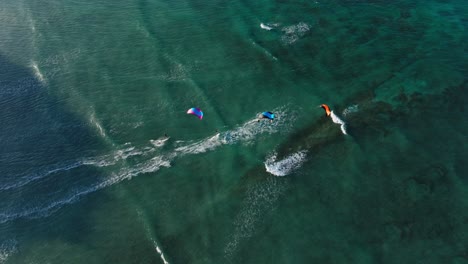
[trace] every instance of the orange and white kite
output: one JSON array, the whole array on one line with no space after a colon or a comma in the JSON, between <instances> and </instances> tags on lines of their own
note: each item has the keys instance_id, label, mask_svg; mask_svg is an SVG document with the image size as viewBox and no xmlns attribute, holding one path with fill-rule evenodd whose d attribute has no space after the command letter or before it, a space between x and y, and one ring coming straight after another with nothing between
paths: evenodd
<instances>
[{"instance_id":1,"label":"orange and white kite","mask_svg":"<svg viewBox=\"0 0 468 264\"><path fill-rule=\"evenodd\" d=\"M334 114L333 110L330 110L329 106L325 104L321 104L320 107L324 109L326 113L326 115L331 117L332 121L337 124L339 124L341 125L341 129L343 133L343 134L347 135L346 126L345 122L341 120L338 116Z\"/></svg>"}]
</instances>

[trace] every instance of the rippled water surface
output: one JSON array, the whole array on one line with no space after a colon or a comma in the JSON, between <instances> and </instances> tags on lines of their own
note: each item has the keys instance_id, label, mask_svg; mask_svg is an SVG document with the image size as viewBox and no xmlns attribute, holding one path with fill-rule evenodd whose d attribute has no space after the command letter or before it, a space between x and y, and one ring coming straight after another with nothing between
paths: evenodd
<instances>
[{"instance_id":1,"label":"rippled water surface","mask_svg":"<svg viewBox=\"0 0 468 264\"><path fill-rule=\"evenodd\" d=\"M467 47L468 3L460 0L396 1L280 1L116 0L82 1L4 0L0 5L0 247L0 263L378 263L468 263L468 179L467 152L468 58ZM191 107L200 107L205 114L202 120L185 113ZM271 110L278 118L256 122L259 113ZM332 112L329 117L319 105L327 104Z\"/></svg>"}]
</instances>

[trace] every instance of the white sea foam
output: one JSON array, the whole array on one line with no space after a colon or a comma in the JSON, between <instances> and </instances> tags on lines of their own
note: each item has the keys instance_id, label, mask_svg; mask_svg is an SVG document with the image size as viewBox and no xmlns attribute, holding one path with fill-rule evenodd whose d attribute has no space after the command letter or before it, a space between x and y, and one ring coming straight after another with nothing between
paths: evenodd
<instances>
[{"instance_id":1,"label":"white sea foam","mask_svg":"<svg viewBox=\"0 0 468 264\"><path fill-rule=\"evenodd\" d=\"M300 23L290 26L284 27L280 30L284 33L282 37L281 36L282 41L286 44L292 44L298 40L302 37L310 30L310 26L304 22L300 22Z\"/></svg>"},{"instance_id":2,"label":"white sea foam","mask_svg":"<svg viewBox=\"0 0 468 264\"><path fill-rule=\"evenodd\" d=\"M13 239L9 239L5 241L3 241L0 245L0 264L6 263L6 262L11 255L17 252L17 241Z\"/></svg>"},{"instance_id":3,"label":"white sea foam","mask_svg":"<svg viewBox=\"0 0 468 264\"><path fill-rule=\"evenodd\" d=\"M347 116L348 115L359 111L359 108L357 104L353 105L352 105L348 107L342 112L343 116Z\"/></svg>"},{"instance_id":4,"label":"white sea foam","mask_svg":"<svg viewBox=\"0 0 468 264\"><path fill-rule=\"evenodd\" d=\"M45 79L43 74L41 72L38 65L35 61L32 61L31 66L33 70L34 74L40 82L44 84L46 81L46 79Z\"/></svg>"},{"instance_id":5,"label":"white sea foam","mask_svg":"<svg viewBox=\"0 0 468 264\"><path fill-rule=\"evenodd\" d=\"M332 110L330 116L331 117L333 122L337 124L338 124L342 125L340 126L343 134L347 135L346 126L345 122L340 119Z\"/></svg>"},{"instance_id":6,"label":"white sea foam","mask_svg":"<svg viewBox=\"0 0 468 264\"><path fill-rule=\"evenodd\" d=\"M288 156L281 160L276 161L276 154L272 155L268 157L264 164L265 164L266 171L276 176L285 176L289 174L293 171L301 166L305 162L306 158L306 151L299 151Z\"/></svg>"},{"instance_id":7,"label":"white sea foam","mask_svg":"<svg viewBox=\"0 0 468 264\"><path fill-rule=\"evenodd\" d=\"M149 150L141 149L143 150L137 149L136 148L132 146L125 149L117 150L113 155L109 156L108 156L107 160L110 160L110 162L114 162L115 163L114 161L126 160L128 158L134 156L139 156L144 154ZM105 159L101 159L101 160L105 162ZM96 163L97 162L93 163L96 164Z\"/></svg>"},{"instance_id":8,"label":"white sea foam","mask_svg":"<svg viewBox=\"0 0 468 264\"><path fill-rule=\"evenodd\" d=\"M65 205L74 203L84 196L120 182L124 180L130 179L140 174L148 173L157 171L162 167L170 167L170 161L162 156L156 156L150 160L139 165L133 168L125 168L105 179L90 186L74 189L74 191L66 197L50 202L47 206L27 208L24 210L17 212L6 212L0 213L0 223L4 223L15 219L27 217L32 218L46 217L57 211Z\"/></svg>"},{"instance_id":9,"label":"white sea foam","mask_svg":"<svg viewBox=\"0 0 468 264\"><path fill-rule=\"evenodd\" d=\"M249 142L254 139L260 134L271 134L276 133L287 132L291 127L292 122L296 119L295 114L287 111L283 107L278 109L274 109L273 111L277 117L271 122L267 120L260 120L260 122L256 119L252 119L245 123L239 127L230 131L225 132L220 135L222 141L226 144L231 144L236 143L240 141L245 142Z\"/></svg>"},{"instance_id":10,"label":"white sea foam","mask_svg":"<svg viewBox=\"0 0 468 264\"><path fill-rule=\"evenodd\" d=\"M241 208L234 221L234 231L224 249L225 257L229 259L237 250L241 242L255 234L257 224L258 224L267 213L273 211L276 207L276 202L280 196L287 188L286 182L275 177L271 177L263 181L251 186L247 189L246 196L242 203Z\"/></svg>"},{"instance_id":11,"label":"white sea foam","mask_svg":"<svg viewBox=\"0 0 468 264\"><path fill-rule=\"evenodd\" d=\"M169 264L169 262L167 262L162 251L159 247L155 241L153 241L156 250L160 256L164 264Z\"/></svg>"},{"instance_id":12,"label":"white sea foam","mask_svg":"<svg viewBox=\"0 0 468 264\"><path fill-rule=\"evenodd\" d=\"M260 27L263 29L267 30L271 30L274 28L272 27L262 23L260 23Z\"/></svg>"},{"instance_id":13,"label":"white sea foam","mask_svg":"<svg viewBox=\"0 0 468 264\"><path fill-rule=\"evenodd\" d=\"M4 184L0 186L0 190L6 190L18 188L28 184L34 181L41 179L58 172L70 170L74 168L76 168L82 165L81 161L76 163L66 164L62 166L55 168L50 168L43 171L36 172L32 174L22 175L24 176L17 177L15 182L11 184Z\"/></svg>"},{"instance_id":14,"label":"white sea foam","mask_svg":"<svg viewBox=\"0 0 468 264\"><path fill-rule=\"evenodd\" d=\"M32 60L30 64L31 68L35 77L34 80L36 81L38 80L41 84L45 84L52 79L58 74L63 71L64 64L71 60L78 58L80 56L81 50L77 48L76 49L65 51L59 54L53 55L41 60ZM31 27L34 32L36 29L33 23Z\"/></svg>"},{"instance_id":15,"label":"white sea foam","mask_svg":"<svg viewBox=\"0 0 468 264\"><path fill-rule=\"evenodd\" d=\"M155 140L150 140L150 142L154 147L158 148L164 146L167 141L170 138L168 137L162 137L164 138L160 138Z\"/></svg>"},{"instance_id":16,"label":"white sea foam","mask_svg":"<svg viewBox=\"0 0 468 264\"><path fill-rule=\"evenodd\" d=\"M178 155L195 154L202 153L213 150L222 145L240 143L238 142L248 143L255 139L260 134L270 134L288 131L292 122L293 122L295 118L294 114L287 111L283 108L273 109L277 117L272 123L266 120L260 120L263 122L257 122L257 118L252 119L244 123L238 127L228 131L218 133L215 135L207 138L184 146L178 147L174 150ZM176 142L180 144L186 142L180 141Z\"/></svg>"},{"instance_id":17,"label":"white sea foam","mask_svg":"<svg viewBox=\"0 0 468 264\"><path fill-rule=\"evenodd\" d=\"M275 29L279 27L281 25L278 23L260 23L260 26L261 28L269 31Z\"/></svg>"},{"instance_id":18,"label":"white sea foam","mask_svg":"<svg viewBox=\"0 0 468 264\"><path fill-rule=\"evenodd\" d=\"M213 150L219 146L223 144L223 143L219 138L219 133L217 134L204 140L198 141L185 146L179 147L175 149L175 152L179 152L183 155L190 154L194 154L203 153L210 150Z\"/></svg>"},{"instance_id":19,"label":"white sea foam","mask_svg":"<svg viewBox=\"0 0 468 264\"><path fill-rule=\"evenodd\" d=\"M77 187L63 197L49 202L45 206L27 205L22 206L18 211L4 211L0 213L0 223L4 223L19 218L35 218L48 216L68 204L74 203L84 196L120 182L124 180L128 180L139 175L158 171L161 167L170 167L173 160L186 155L202 153L213 150L222 145L227 144L234 144L240 142L249 142L255 138L257 134L266 133L274 133L287 131L295 116L281 109L277 109L278 118L273 122L258 122L253 119L232 130L215 135L177 148L163 155L156 156L148 160L131 167L125 167L113 173L106 178L90 185ZM143 157L150 151L154 150L154 148L147 148L139 149L126 144L127 148L115 152L109 155L93 158L88 158L60 167L50 169L32 179L28 179L8 188L11 188L23 186L31 181L39 179L51 174L73 169L84 165L105 166L113 165L130 157L138 155ZM283 116L289 116L284 119ZM178 143L184 143L182 140Z\"/></svg>"},{"instance_id":20,"label":"white sea foam","mask_svg":"<svg viewBox=\"0 0 468 264\"><path fill-rule=\"evenodd\" d=\"M183 146L176 148L175 151L183 155L190 154L195 154L202 153L213 150L222 145L229 144L234 144L240 142L248 142L253 139L256 135L268 132L272 133L275 129L267 126L263 123L257 122L257 119L252 119L241 126L235 129L217 134L206 139L199 141Z\"/></svg>"},{"instance_id":21,"label":"white sea foam","mask_svg":"<svg viewBox=\"0 0 468 264\"><path fill-rule=\"evenodd\" d=\"M280 131L283 132L288 130L291 123L295 118L293 114L286 111L280 108L274 111L278 117L272 122L265 120L261 120L261 122L257 122L257 118L251 119L235 129L224 132L217 133L217 134L206 139L176 148L175 151L185 155L186 154L195 154L202 153L213 150L222 145L236 144L240 142L249 143L260 134L272 134ZM186 143L181 140L176 143Z\"/></svg>"},{"instance_id":22,"label":"white sea foam","mask_svg":"<svg viewBox=\"0 0 468 264\"><path fill-rule=\"evenodd\" d=\"M19 188L52 175L65 172L85 166L104 167L111 166L116 164L120 161L126 160L129 157L140 155L144 154L151 151L151 149L147 149L143 151L139 150L134 147L129 147L124 149L118 150L108 155L99 156L95 157L87 157L83 158L73 161L63 163L59 163L45 168L40 170L33 173L17 176L15 178L15 182L10 184L4 184L0 186L0 190L6 190Z\"/></svg>"},{"instance_id":23,"label":"white sea foam","mask_svg":"<svg viewBox=\"0 0 468 264\"><path fill-rule=\"evenodd\" d=\"M61 199L49 202L47 206L39 207L41 206L34 206L29 208L25 205L19 212L4 212L0 213L0 223L4 223L19 218L36 218L48 216L60 209L65 205L74 203L84 196L120 182L124 180L128 180L141 174L155 172L162 167L170 167L170 161L176 156L172 155L168 155L168 157L161 156L157 156L148 161L131 168L126 168L112 174L111 176L104 180L96 183L92 185L74 189L74 191ZM18 186L10 186L10 188L24 185L30 182L15 184Z\"/></svg>"},{"instance_id":24,"label":"white sea foam","mask_svg":"<svg viewBox=\"0 0 468 264\"><path fill-rule=\"evenodd\" d=\"M94 111L90 116L90 120L89 118L90 123L94 125L97 129L99 133L102 137L106 139L107 137L106 133L103 127L96 117Z\"/></svg>"}]
</instances>

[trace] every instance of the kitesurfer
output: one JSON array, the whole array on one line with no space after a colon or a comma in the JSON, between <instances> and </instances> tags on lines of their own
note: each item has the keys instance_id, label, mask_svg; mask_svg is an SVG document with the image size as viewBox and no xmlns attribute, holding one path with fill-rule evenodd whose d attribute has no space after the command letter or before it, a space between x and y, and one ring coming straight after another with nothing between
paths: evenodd
<instances>
[{"instance_id":1,"label":"kitesurfer","mask_svg":"<svg viewBox=\"0 0 468 264\"><path fill-rule=\"evenodd\" d=\"M329 116L331 115L331 111L328 105L324 104L321 104L320 107L324 109L326 111L326 115Z\"/></svg>"},{"instance_id":2,"label":"kitesurfer","mask_svg":"<svg viewBox=\"0 0 468 264\"><path fill-rule=\"evenodd\" d=\"M275 114L269 111L266 112L264 112L259 115L259 120L258 118L257 122L260 122L261 119L269 119L272 123L275 117Z\"/></svg>"},{"instance_id":3,"label":"kitesurfer","mask_svg":"<svg viewBox=\"0 0 468 264\"><path fill-rule=\"evenodd\" d=\"M332 110L330 110L329 106L325 104L321 104L319 107L323 108L325 111L327 116L328 116L332 119L333 123L340 124L341 129L343 133L344 134L346 135L347 133L346 129L346 125L344 121L339 118Z\"/></svg>"}]
</instances>

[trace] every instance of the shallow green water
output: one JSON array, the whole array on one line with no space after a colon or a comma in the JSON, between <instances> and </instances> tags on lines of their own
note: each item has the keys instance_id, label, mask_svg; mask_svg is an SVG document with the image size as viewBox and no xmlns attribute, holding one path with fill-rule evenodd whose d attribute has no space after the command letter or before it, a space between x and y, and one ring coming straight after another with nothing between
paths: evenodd
<instances>
[{"instance_id":1,"label":"shallow green water","mask_svg":"<svg viewBox=\"0 0 468 264\"><path fill-rule=\"evenodd\" d=\"M468 63L467 4L463 1L290 1L165 1L147 0L125 1L6 1L0 4L0 208L0 263L458 263L468 263L468 172L466 147L468 128L466 116ZM318 106L326 102L338 118L345 122L344 133ZM263 111L274 111L278 117L274 122L255 122L256 116ZM185 113L189 107L200 107L206 113L202 121Z\"/></svg>"}]
</instances>

